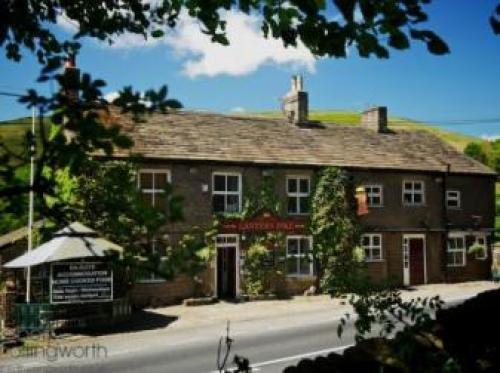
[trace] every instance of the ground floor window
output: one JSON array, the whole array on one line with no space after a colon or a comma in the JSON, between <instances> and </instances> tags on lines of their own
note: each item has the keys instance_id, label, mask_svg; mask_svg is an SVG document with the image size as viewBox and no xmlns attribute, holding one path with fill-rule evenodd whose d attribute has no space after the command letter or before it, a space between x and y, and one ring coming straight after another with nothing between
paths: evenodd
<instances>
[{"instance_id":1,"label":"ground floor window","mask_svg":"<svg viewBox=\"0 0 500 373\"><path fill-rule=\"evenodd\" d=\"M312 238L309 236L288 236L286 242L287 274L291 276L309 276L313 275L313 265L311 253L312 243Z\"/></svg>"},{"instance_id":2,"label":"ground floor window","mask_svg":"<svg viewBox=\"0 0 500 373\"><path fill-rule=\"evenodd\" d=\"M369 262L374 261L378 261L382 260L382 234L364 234L362 237L362 244L364 251L365 261Z\"/></svg>"},{"instance_id":3,"label":"ground floor window","mask_svg":"<svg viewBox=\"0 0 500 373\"><path fill-rule=\"evenodd\" d=\"M447 244L447 265L450 267L454 267L465 266L466 260L466 244L465 235L460 234L456 234L448 237Z\"/></svg>"},{"instance_id":4,"label":"ground floor window","mask_svg":"<svg viewBox=\"0 0 500 373\"><path fill-rule=\"evenodd\" d=\"M162 282L166 281L165 278L160 275L155 271L143 270L139 277L140 277L138 281L143 283L152 282ZM151 244L149 249L153 255L159 255L159 262L166 260L166 242L159 242L155 240Z\"/></svg>"}]
</instances>

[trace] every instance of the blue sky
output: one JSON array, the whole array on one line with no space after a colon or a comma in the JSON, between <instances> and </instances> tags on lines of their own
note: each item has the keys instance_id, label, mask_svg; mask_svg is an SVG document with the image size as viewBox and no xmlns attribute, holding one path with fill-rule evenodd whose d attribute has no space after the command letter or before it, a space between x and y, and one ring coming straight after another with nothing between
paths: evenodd
<instances>
[{"instance_id":1,"label":"blue sky","mask_svg":"<svg viewBox=\"0 0 500 373\"><path fill-rule=\"evenodd\" d=\"M449 56L439 57L430 55L422 45L414 44L410 51L394 52L389 60L361 59L353 49L347 59L314 59L303 49L292 51L283 49L278 43L261 41L256 30L258 19L245 18L237 14L227 14L233 26L229 37L235 41L231 49L223 50L203 39L192 22L185 20L176 32L163 41L149 44L130 36L121 37L113 48L87 40L78 62L80 68L108 81L107 93L112 92L130 84L140 90L168 84L171 96L180 99L186 108L201 109L220 112L273 110L279 108L279 100L288 89L290 76L295 73L303 73L312 109L332 109L361 110L370 105L388 105L391 114L439 124L456 131L482 136L500 136L500 38L493 35L487 21L498 0L439 0L427 8L431 19L427 26L435 31L449 43L452 52ZM13 63L0 56L0 91L21 91L32 86L38 72L38 66L31 57L19 64ZM0 120L26 114L26 110L12 100L0 97ZM62 19L60 32L70 31L72 26ZM45 85L41 89L56 89Z\"/></svg>"}]
</instances>

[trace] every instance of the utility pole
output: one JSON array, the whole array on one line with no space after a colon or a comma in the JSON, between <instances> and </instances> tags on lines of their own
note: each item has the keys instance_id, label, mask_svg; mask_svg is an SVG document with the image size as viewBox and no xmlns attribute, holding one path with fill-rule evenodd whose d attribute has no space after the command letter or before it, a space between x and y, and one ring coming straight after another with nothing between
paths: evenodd
<instances>
[{"instance_id":1,"label":"utility pole","mask_svg":"<svg viewBox=\"0 0 500 373\"><path fill-rule=\"evenodd\" d=\"M35 108L33 105L32 112L31 140L30 155L30 178L29 201L29 207L28 230L28 247L27 251L29 252L32 250L33 244L32 234L33 230L34 201L34 178L35 146L36 139L35 138ZM26 284L26 303L30 303L31 297L31 266L27 267Z\"/></svg>"}]
</instances>

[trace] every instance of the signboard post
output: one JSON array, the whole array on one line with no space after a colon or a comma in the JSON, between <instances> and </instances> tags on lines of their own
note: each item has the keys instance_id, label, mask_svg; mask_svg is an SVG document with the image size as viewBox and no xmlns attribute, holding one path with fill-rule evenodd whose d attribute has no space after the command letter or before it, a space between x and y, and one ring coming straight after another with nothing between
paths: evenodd
<instances>
[{"instance_id":1,"label":"signboard post","mask_svg":"<svg viewBox=\"0 0 500 373\"><path fill-rule=\"evenodd\" d=\"M59 262L51 264L50 287L50 304L57 304L86 303L91 302L107 302L113 300L113 273L106 262Z\"/></svg>"}]
</instances>

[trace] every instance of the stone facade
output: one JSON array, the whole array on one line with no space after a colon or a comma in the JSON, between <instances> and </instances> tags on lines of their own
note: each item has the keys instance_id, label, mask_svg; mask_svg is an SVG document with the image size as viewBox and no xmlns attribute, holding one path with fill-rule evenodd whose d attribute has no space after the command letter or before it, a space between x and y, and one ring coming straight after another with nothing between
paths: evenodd
<instances>
[{"instance_id":1,"label":"stone facade","mask_svg":"<svg viewBox=\"0 0 500 373\"><path fill-rule=\"evenodd\" d=\"M465 253L465 264L451 268L447 264L447 237L451 234L458 234L464 237L467 248L475 242L470 240L479 235L486 237L489 249L491 243L494 224L494 177L486 175L472 175L448 174L444 172L419 172L388 170L346 169L357 185L382 185L382 199L380 207L369 207L369 213L359 218L365 232L380 234L382 253L380 260L367 262L367 270L374 280L390 279L399 284L412 285L410 268L405 269L404 251L405 242L421 238L423 254L423 282L432 283L447 281L451 282L486 278L490 277L491 255L490 249L485 259L477 259L474 254ZM185 197L183 222L169 225L164 228L176 239L194 227L205 229L211 227L213 214L212 197L214 172L227 172L241 175L243 199L246 191L257 188L260 184L264 175L273 175L275 183L275 192L282 203L282 216L287 216L287 177L300 175L309 178L312 183L319 168L308 167L260 166L244 164L209 162L155 162L144 163L143 169L165 170L169 173L174 192ZM173 281L137 284L133 294L137 305L157 305L178 302L187 297L217 293L216 282L217 263L213 262L203 277L205 290L201 292L192 279L182 276ZM424 200L420 206L406 206L403 197L403 184L408 181L422 181ZM287 295L300 294L314 284L314 276L287 276L284 284ZM460 208L446 208L446 190L460 190ZM239 255L244 256L245 244L239 235L237 242ZM243 274L238 273L238 283L241 288ZM302 219L307 220L307 214Z\"/></svg>"}]
</instances>

